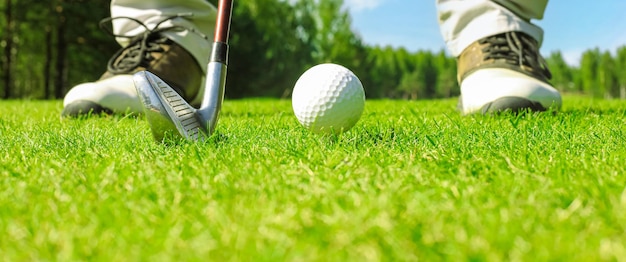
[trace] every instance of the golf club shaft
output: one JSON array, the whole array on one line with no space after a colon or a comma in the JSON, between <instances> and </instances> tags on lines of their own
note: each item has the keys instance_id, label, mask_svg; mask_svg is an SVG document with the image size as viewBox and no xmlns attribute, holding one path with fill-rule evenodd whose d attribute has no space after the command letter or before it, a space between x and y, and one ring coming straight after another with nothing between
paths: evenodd
<instances>
[{"instance_id":1,"label":"golf club shaft","mask_svg":"<svg viewBox=\"0 0 626 262\"><path fill-rule=\"evenodd\" d=\"M216 24L214 40L210 60L207 67L207 71L205 87L205 91L201 106L198 111L199 119L202 125L207 128L208 133L212 133L216 125L224 96L228 58L228 40L230 28L233 0L219 0L218 13Z\"/></svg>"},{"instance_id":2,"label":"golf club shaft","mask_svg":"<svg viewBox=\"0 0 626 262\"><path fill-rule=\"evenodd\" d=\"M226 65L228 64L228 42L231 20L233 0L220 0L219 2L217 18L214 39L211 55L208 62L217 62ZM215 75L207 69L207 78Z\"/></svg>"},{"instance_id":3,"label":"golf club shaft","mask_svg":"<svg viewBox=\"0 0 626 262\"><path fill-rule=\"evenodd\" d=\"M216 24L216 28L215 32L214 41L217 42L228 43L228 39L229 35L231 20L233 0L219 0L218 14Z\"/></svg>"}]
</instances>

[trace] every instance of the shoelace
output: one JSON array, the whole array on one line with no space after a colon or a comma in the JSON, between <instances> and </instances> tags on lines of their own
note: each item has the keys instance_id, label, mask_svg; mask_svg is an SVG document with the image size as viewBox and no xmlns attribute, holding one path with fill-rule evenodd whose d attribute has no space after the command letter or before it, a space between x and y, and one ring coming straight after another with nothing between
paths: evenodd
<instances>
[{"instance_id":1,"label":"shoelace","mask_svg":"<svg viewBox=\"0 0 626 262\"><path fill-rule=\"evenodd\" d=\"M162 52L165 50L160 46L170 40L159 33L166 31L188 31L199 35L206 40L209 41L207 36L191 28L187 28L182 26L176 26L160 27L164 22L181 17L188 17L193 15L189 13L185 14L179 14L167 17L156 24L153 29L148 28L144 23L134 18L122 16L118 17L112 17L106 18L100 21L100 28L109 34L115 37L127 38L131 39L130 43L126 46L117 51L107 63L107 69L110 73L117 74L126 74L130 73L139 66L148 67L150 61L154 59L151 53L156 52ZM127 19L136 23L146 29L142 34L133 36L115 34L106 25L116 19ZM117 59L123 54L124 55L121 59Z\"/></svg>"},{"instance_id":2,"label":"shoelace","mask_svg":"<svg viewBox=\"0 0 626 262\"><path fill-rule=\"evenodd\" d=\"M523 66L529 67L538 74L542 75L547 79L551 79L552 75L548 68L546 61L541 57L537 43L525 35L514 32L508 32L506 33L490 37L480 40L479 44L490 44L482 50L485 54L484 60L493 59L503 59L508 63L522 67Z\"/></svg>"}]
</instances>

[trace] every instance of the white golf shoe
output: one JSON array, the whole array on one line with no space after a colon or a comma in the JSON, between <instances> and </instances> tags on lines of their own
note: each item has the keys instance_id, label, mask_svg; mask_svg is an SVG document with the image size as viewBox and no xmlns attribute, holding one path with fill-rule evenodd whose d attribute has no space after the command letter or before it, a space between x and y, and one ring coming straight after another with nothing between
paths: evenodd
<instances>
[{"instance_id":1,"label":"white golf shoe","mask_svg":"<svg viewBox=\"0 0 626 262\"><path fill-rule=\"evenodd\" d=\"M544 60L539 53L537 41L522 32L509 32L482 39L474 43L464 50L458 59L458 76L461 87L461 94L458 107L463 115L479 113L485 114L509 111L515 113L528 110L535 111L558 110L561 106L561 95L548 81L551 75Z\"/></svg>"},{"instance_id":2,"label":"white golf shoe","mask_svg":"<svg viewBox=\"0 0 626 262\"><path fill-rule=\"evenodd\" d=\"M62 114L64 116L76 116L90 113L94 114L105 113L109 114L113 113L136 112L141 112L142 106L139 101L131 75L123 74L125 75L117 75L94 82L80 84L74 87L68 92L64 98L63 104L64 108Z\"/></svg>"},{"instance_id":3,"label":"white golf shoe","mask_svg":"<svg viewBox=\"0 0 626 262\"><path fill-rule=\"evenodd\" d=\"M144 70L152 72L166 82L179 94L188 101L196 101L202 87L203 72L199 65L188 51L173 41L163 36L158 32L181 28L160 28L153 31L147 31L143 34L132 39L129 45L121 49L109 60L106 71L98 81L80 84L72 88L66 95L63 102L64 106L61 117L74 117L83 115L109 113L143 113L143 107L140 102L132 77L134 73Z\"/></svg>"}]
</instances>

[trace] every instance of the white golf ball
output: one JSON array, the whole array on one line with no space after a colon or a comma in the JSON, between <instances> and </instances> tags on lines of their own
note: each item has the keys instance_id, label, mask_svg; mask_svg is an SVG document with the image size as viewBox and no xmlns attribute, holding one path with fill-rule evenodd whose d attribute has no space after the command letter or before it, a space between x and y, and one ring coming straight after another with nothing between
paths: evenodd
<instances>
[{"instance_id":1,"label":"white golf ball","mask_svg":"<svg viewBox=\"0 0 626 262\"><path fill-rule=\"evenodd\" d=\"M355 74L348 69L340 65L329 63L316 65L304 72L297 81L293 90L292 99L292 107L297 118L302 125L308 129L316 133L339 133L347 131L355 125L359 120L364 109L365 101L365 94L362 84Z\"/></svg>"}]
</instances>

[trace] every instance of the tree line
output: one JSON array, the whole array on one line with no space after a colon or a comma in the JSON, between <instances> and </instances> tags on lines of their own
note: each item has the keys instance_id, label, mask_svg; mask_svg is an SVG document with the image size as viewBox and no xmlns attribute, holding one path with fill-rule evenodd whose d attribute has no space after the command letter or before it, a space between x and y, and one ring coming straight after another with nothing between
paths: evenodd
<instances>
[{"instance_id":1,"label":"tree line","mask_svg":"<svg viewBox=\"0 0 626 262\"><path fill-rule=\"evenodd\" d=\"M570 66L565 62L562 54L558 51L551 53L547 60L548 64L553 75L552 82L556 88L564 92L586 94L598 97L610 99L626 99L626 46L622 46L617 48L614 54L608 51L602 51L597 48L585 51L582 55L579 62L579 66Z\"/></svg>"},{"instance_id":2,"label":"tree line","mask_svg":"<svg viewBox=\"0 0 626 262\"><path fill-rule=\"evenodd\" d=\"M368 98L424 99L453 97L460 94L456 78L456 60L444 52L420 51L412 52L402 48L366 45L352 27L351 19L341 0L327 0L309 1L247 0L235 2L231 27L230 58L226 96L230 98L255 97L289 97L294 83L305 70L319 63L332 62L349 67L362 81ZM0 77L0 97L6 99L21 98L44 99L60 99L75 84L96 80L105 70L108 59L119 47L113 38L97 27L99 19L110 16L108 0L2 0L0 6L4 18L0 22L0 45L2 49ZM596 49L584 52L579 66L568 65L560 52L552 52L546 59L553 74L553 85L563 92L574 92L609 98L626 98L626 47L622 47L614 54Z\"/></svg>"}]
</instances>

